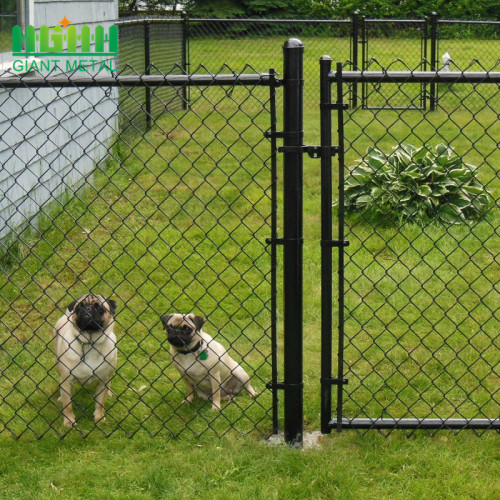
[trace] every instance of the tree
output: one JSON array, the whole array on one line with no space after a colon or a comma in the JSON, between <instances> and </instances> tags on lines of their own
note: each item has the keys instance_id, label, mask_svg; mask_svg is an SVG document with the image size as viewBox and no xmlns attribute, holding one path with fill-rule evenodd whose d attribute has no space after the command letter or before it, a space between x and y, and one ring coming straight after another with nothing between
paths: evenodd
<instances>
[{"instance_id":1,"label":"tree","mask_svg":"<svg viewBox=\"0 0 500 500\"><path fill-rule=\"evenodd\" d=\"M149 12L153 11L164 12L164 11L173 12L179 11L179 7L182 5L175 0L119 0L119 9L121 13L138 13L141 11L145 11ZM184 9L180 8L181 12Z\"/></svg>"}]
</instances>

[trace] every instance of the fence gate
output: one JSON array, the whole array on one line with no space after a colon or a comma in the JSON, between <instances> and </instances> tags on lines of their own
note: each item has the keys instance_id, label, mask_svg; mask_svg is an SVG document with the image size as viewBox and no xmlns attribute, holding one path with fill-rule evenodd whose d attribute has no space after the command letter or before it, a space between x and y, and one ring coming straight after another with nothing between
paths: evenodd
<instances>
[{"instance_id":1,"label":"fence gate","mask_svg":"<svg viewBox=\"0 0 500 500\"><path fill-rule=\"evenodd\" d=\"M429 41L429 24L428 19L410 20L367 19L362 16L360 24L362 53L361 64L361 69L365 71L400 70L425 71L429 69L428 49ZM390 82L368 82L364 81L361 86L362 108L377 109L385 108L394 109L426 109L426 88L424 84L414 83L403 95L397 92L397 86ZM387 52L385 48L388 34L399 34L399 54L403 53L404 57L391 56L387 60Z\"/></svg>"},{"instance_id":2,"label":"fence gate","mask_svg":"<svg viewBox=\"0 0 500 500\"><path fill-rule=\"evenodd\" d=\"M496 112L500 103L497 91L500 73L343 72L340 63L332 73L330 57L324 56L321 61L322 244L322 432L346 429L500 429L500 363L499 338L500 299L498 266L500 247L498 149L495 142L500 125ZM395 121L392 110L346 110L346 83L375 83L394 85L403 96L407 84L441 85L440 112L402 111ZM338 153L338 200L333 196L332 153ZM332 146L332 110L338 133L338 147ZM334 265L338 265L338 281L335 292L332 282ZM338 214L338 231L333 235L333 212ZM389 196L395 196L397 208L390 209ZM400 194L405 184L412 192L406 197ZM332 388L336 394L336 409L332 411ZM331 333L338 318L338 336ZM431 192L440 202L427 199ZM332 299L338 294L338 310ZM403 144L406 150L393 151ZM338 362L331 361L335 350ZM332 103L332 85L336 95Z\"/></svg>"}]
</instances>

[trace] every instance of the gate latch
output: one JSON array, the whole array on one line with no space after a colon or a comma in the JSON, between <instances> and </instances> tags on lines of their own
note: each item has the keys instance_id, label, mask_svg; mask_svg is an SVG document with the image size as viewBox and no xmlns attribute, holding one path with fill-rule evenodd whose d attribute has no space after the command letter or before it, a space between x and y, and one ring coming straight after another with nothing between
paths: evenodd
<instances>
[{"instance_id":1,"label":"gate latch","mask_svg":"<svg viewBox=\"0 0 500 500\"><path fill-rule=\"evenodd\" d=\"M335 156L338 152L340 148L337 146L301 145L303 146L283 146L278 148L278 151L282 153L301 153L308 154L312 158L319 158L331 156Z\"/></svg>"}]
</instances>

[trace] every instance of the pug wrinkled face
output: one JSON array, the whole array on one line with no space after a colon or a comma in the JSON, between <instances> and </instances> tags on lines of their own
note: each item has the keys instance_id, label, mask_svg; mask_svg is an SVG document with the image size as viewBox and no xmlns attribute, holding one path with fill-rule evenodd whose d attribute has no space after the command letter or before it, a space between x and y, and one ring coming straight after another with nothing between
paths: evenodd
<instances>
[{"instance_id":1,"label":"pug wrinkled face","mask_svg":"<svg viewBox=\"0 0 500 500\"><path fill-rule=\"evenodd\" d=\"M167 333L167 339L174 347L181 348L187 347L191 342L197 331L199 331L205 322L205 318L190 313L186 315L182 314L168 314L161 317L163 323Z\"/></svg>"},{"instance_id":2,"label":"pug wrinkled face","mask_svg":"<svg viewBox=\"0 0 500 500\"><path fill-rule=\"evenodd\" d=\"M117 307L116 302L99 295L87 295L82 297L68 306L68 310L73 313L73 319L76 325L81 331L94 332L104 329L110 324Z\"/></svg>"}]
</instances>

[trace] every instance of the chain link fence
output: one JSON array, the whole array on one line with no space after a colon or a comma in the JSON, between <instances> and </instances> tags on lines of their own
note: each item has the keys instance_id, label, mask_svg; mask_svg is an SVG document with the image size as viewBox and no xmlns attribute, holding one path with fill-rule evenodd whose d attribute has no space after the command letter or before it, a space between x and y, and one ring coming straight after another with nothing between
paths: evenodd
<instances>
[{"instance_id":1,"label":"chain link fence","mask_svg":"<svg viewBox=\"0 0 500 500\"><path fill-rule=\"evenodd\" d=\"M110 311L116 302L115 327L117 358L106 408L106 420L94 424L93 416L99 396L93 387L76 383L72 400L76 419L75 431L85 437L93 433L133 435L140 432L167 435L239 432L272 433L273 400L266 386L273 378L272 332L276 322L271 310L273 261L266 239L271 236L275 213L272 188L274 181L271 141L263 136L271 127L274 92L270 90L270 78L246 67L246 74L212 75L162 75L157 67L154 74L146 76L125 75L76 77L56 76L5 77L0 80L2 136L0 143L2 239L0 245L0 431L15 436L65 435L71 430L63 425L61 411L70 390L59 390L61 366L80 382L89 369L95 374L109 360L95 357L95 346L105 342L70 326L80 309L70 304L89 293L105 297ZM213 337L246 372L257 395L253 398L247 393L222 404L222 411L212 412L208 403L197 397L191 405L182 403L189 393L174 365L161 315L193 312L207 320L202 329ZM59 328L57 338L72 334L75 338L61 351L52 340L55 323L65 314L72 317ZM149 90L152 104L148 132L137 121L139 109L144 115L144 91ZM193 87L189 107L183 99L187 86ZM137 112L130 113L129 102L137 102ZM77 361L65 359L73 353Z\"/></svg>"},{"instance_id":2,"label":"chain link fence","mask_svg":"<svg viewBox=\"0 0 500 500\"><path fill-rule=\"evenodd\" d=\"M65 435L59 393L58 357L53 352L52 330L71 303L90 293L107 298L108 315L116 302L115 327L117 354L105 420L93 424L97 393L82 385L73 396L77 433L170 435L236 432L266 434L277 429L277 389L284 389L293 409L293 395L302 394L301 375L278 383L277 341L277 244L297 264L285 268L301 286L302 134L313 128L320 104L317 58L333 47L341 66L356 68L368 58L351 39L349 22L319 22L252 20L185 20L125 22L120 26L120 57L116 74L79 77L62 75L13 77L11 72L0 78L0 222L0 431L14 435ZM498 418L498 234L498 107L498 83L458 79L390 79L383 70L381 79L351 79L343 86L344 102L359 103L347 112L345 161L354 173L346 177L346 193L365 188L353 166L381 162L396 146L407 145L398 165L417 148L439 153L435 174L439 177L444 163L451 161L452 180L435 188L429 181L417 187L418 170L408 175L412 192L401 203L410 201L407 219L391 220L401 205L374 220L388 182L369 188L354 212L346 203L346 238L351 242L345 268L345 371L337 380L349 379L344 415L350 418ZM167 314L192 312L206 319L203 330L220 342L247 373L258 396L244 393L215 413L203 398L184 405L189 390L174 367L162 319ZM282 84L268 68L282 68L280 29L306 39L305 63L294 54L295 78L282 95L274 89ZM283 199L295 196L294 212L288 207L277 223L277 138L284 138L285 167L292 157L298 165L284 181ZM301 294L284 285L284 302L293 305L284 334L301 334ZM291 120L284 120L284 132L277 131L276 110L287 105L285 96L294 89L296 93L284 116L293 116L296 130L289 130ZM80 357L77 365L86 366L85 339L70 346ZM368 39L368 49L377 47L383 22ZM456 197L437 210L436 198L452 193ZM416 220L418 214L430 209L434 222ZM325 158L323 150L309 145L310 156ZM304 100L296 84L305 70ZM290 345L284 347L299 359L302 351ZM291 49L302 54L302 44L294 39ZM299 373L288 357L288 375ZM292 237L285 228L289 222L295 224ZM303 425L299 414L293 425Z\"/></svg>"},{"instance_id":3,"label":"chain link fence","mask_svg":"<svg viewBox=\"0 0 500 500\"><path fill-rule=\"evenodd\" d=\"M355 12L351 19L334 20L280 19L230 19L181 17L172 19L158 18L149 20L165 27L158 28L157 39L151 41L152 47L162 46L151 60L152 64L157 65L162 52L170 55L177 52L177 59L170 59L171 64L178 64L187 70L203 65L207 72L218 73L225 62L238 72L247 64L262 67L275 68L282 73L282 61L273 47L292 35L300 38L307 47L304 58L305 100L309 106L313 106L319 90L317 82L316 63L323 54L330 54L337 61L343 61L345 69L376 70L456 70L469 68L473 70L494 71L499 65L499 21L468 21L440 20L436 14L423 19L370 19ZM395 95L390 85L384 87L387 91L378 98L381 88L366 83L362 93L354 89L351 100L355 106L361 104L365 107L378 107L382 104L395 108L432 106L436 96L427 89L419 89L410 100L402 100L402 96L387 100L388 95ZM144 27L148 21L138 19L133 21L136 27L130 33L139 45L144 44ZM184 36L185 59L170 38L174 31L177 37ZM143 71L143 60L127 61L135 71ZM160 45L162 40L169 43ZM359 94L361 102L356 101Z\"/></svg>"},{"instance_id":4,"label":"chain link fence","mask_svg":"<svg viewBox=\"0 0 500 500\"><path fill-rule=\"evenodd\" d=\"M186 74L186 49L184 25L181 19L149 18L147 20L131 19L123 19L119 21L119 54L117 69L120 75L159 74ZM120 106L122 121L120 128L122 132L134 134L137 130L146 131L152 127L152 118L160 116L165 104L171 112L183 109L187 102L187 88L178 89L165 87L156 89L153 96L150 87L146 86L133 89L120 90Z\"/></svg>"},{"instance_id":5,"label":"chain link fence","mask_svg":"<svg viewBox=\"0 0 500 500\"><path fill-rule=\"evenodd\" d=\"M411 110L361 109L344 112L345 172L343 215L345 219L345 238L350 244L344 251L345 305L345 341L338 378L344 380L342 413L333 421L333 426L387 429L401 428L464 428L468 426L486 429L499 426L500 384L499 323L500 313L499 267L500 231L500 184L498 139L500 135L498 73L447 73L441 80L431 73L426 78L402 72L377 73L361 75L347 72L343 86L344 102L348 97L348 83L364 80L389 83L402 98L413 99L412 86L428 84L434 79L439 88L439 109L432 112Z\"/></svg>"}]
</instances>

